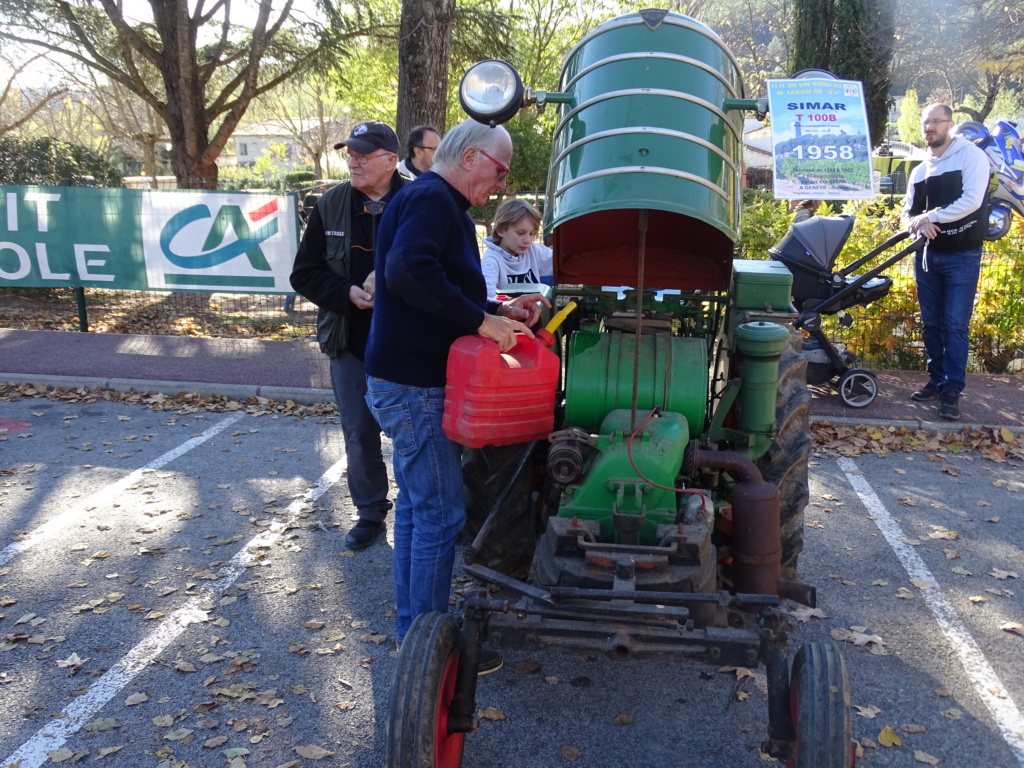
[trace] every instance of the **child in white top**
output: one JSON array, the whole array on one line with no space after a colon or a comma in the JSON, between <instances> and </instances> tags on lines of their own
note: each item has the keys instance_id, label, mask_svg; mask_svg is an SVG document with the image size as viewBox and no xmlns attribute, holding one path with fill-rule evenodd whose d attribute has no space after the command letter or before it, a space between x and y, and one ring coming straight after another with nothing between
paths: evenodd
<instances>
[{"instance_id":1,"label":"child in white top","mask_svg":"<svg viewBox=\"0 0 1024 768\"><path fill-rule=\"evenodd\" d=\"M520 198L505 199L496 212L493 227L493 234L485 239L485 250L482 260L482 268L487 285L488 297L493 298L502 289L514 284L533 283L553 283L552 249L535 241L542 217L535 207Z\"/></svg>"}]
</instances>

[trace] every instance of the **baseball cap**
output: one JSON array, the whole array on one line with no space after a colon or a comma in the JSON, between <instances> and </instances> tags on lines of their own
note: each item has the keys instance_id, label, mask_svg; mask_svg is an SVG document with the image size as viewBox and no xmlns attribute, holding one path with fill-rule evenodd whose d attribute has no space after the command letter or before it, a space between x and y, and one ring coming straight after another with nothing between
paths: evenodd
<instances>
[{"instance_id":1,"label":"baseball cap","mask_svg":"<svg viewBox=\"0 0 1024 768\"><path fill-rule=\"evenodd\" d=\"M373 120L359 123L354 126L348 139L340 142L335 145L336 150L346 146L361 154L370 154L379 149L383 149L394 154L400 154L400 146L397 136L391 127L381 121Z\"/></svg>"}]
</instances>

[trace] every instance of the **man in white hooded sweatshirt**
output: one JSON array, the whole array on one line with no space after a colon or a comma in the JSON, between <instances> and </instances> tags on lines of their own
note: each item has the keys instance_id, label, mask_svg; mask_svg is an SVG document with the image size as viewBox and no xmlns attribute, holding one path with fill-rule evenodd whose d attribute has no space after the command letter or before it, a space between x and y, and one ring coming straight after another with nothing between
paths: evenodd
<instances>
[{"instance_id":1,"label":"man in white hooded sweatshirt","mask_svg":"<svg viewBox=\"0 0 1024 768\"><path fill-rule=\"evenodd\" d=\"M915 255L915 279L921 311L929 382L910 397L919 402L940 399L940 418L954 421L960 417L959 398L965 386L969 346L968 333L979 278L983 239L987 226L989 177L989 164L984 152L962 137L952 135L952 109L946 105L930 105L922 111L922 133L932 154L911 172L902 220L913 235L927 237L927 245Z\"/></svg>"}]
</instances>

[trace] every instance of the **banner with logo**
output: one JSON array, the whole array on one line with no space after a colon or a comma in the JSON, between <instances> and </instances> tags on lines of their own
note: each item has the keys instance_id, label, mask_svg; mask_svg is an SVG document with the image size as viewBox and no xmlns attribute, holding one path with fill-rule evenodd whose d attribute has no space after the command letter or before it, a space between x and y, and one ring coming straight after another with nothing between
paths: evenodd
<instances>
[{"instance_id":1,"label":"banner with logo","mask_svg":"<svg viewBox=\"0 0 1024 768\"><path fill-rule=\"evenodd\" d=\"M33 287L97 287L110 289L290 293L289 276L298 244L299 228L295 195L193 191L161 191L60 187L0 186L0 286Z\"/></svg>"},{"instance_id":2,"label":"banner with logo","mask_svg":"<svg viewBox=\"0 0 1024 768\"><path fill-rule=\"evenodd\" d=\"M774 195L776 199L868 199L874 197L871 157L871 146L862 84L857 81L836 80L825 77L810 77L796 80L769 80L767 84L771 119L774 162Z\"/></svg>"}]
</instances>

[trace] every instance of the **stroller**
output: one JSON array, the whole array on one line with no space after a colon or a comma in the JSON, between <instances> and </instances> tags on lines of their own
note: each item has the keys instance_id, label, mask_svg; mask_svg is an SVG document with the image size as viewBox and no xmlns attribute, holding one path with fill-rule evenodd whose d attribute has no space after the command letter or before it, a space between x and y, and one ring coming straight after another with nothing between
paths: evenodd
<instances>
[{"instance_id":1,"label":"stroller","mask_svg":"<svg viewBox=\"0 0 1024 768\"><path fill-rule=\"evenodd\" d=\"M835 262L853 228L854 220L849 214L830 217L815 216L792 225L784 238L769 250L770 257L784 264L793 274L792 294L799 316L794 324L810 336L803 341L803 349L808 357L808 384L823 384L838 376L837 389L842 400L849 407L862 408L874 401L878 392L877 380L873 372L856 367L856 356L842 344L833 345L821 330L821 315L835 315L852 306L865 306L886 296L892 287L892 278L880 275L883 271L924 245L925 239L920 237L873 269L858 277L851 274L877 256L911 236L905 231L898 233L864 256L843 269L835 270ZM852 325L852 318L844 315L839 322L845 327Z\"/></svg>"}]
</instances>

